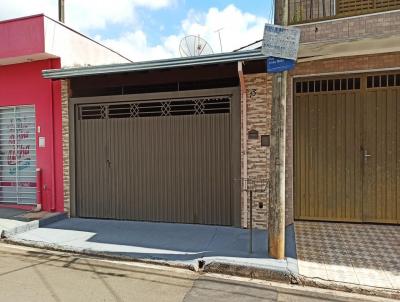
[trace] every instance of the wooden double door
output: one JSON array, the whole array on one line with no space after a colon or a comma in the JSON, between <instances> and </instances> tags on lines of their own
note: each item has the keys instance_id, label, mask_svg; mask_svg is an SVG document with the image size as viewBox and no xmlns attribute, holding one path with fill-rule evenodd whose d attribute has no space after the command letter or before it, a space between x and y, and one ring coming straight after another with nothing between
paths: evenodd
<instances>
[{"instance_id":1,"label":"wooden double door","mask_svg":"<svg viewBox=\"0 0 400 302\"><path fill-rule=\"evenodd\" d=\"M307 220L342 221L389 223L400 224L400 71L391 73L354 75L325 78L303 79L295 81L294 106L294 190L295 218Z\"/></svg>"}]
</instances>

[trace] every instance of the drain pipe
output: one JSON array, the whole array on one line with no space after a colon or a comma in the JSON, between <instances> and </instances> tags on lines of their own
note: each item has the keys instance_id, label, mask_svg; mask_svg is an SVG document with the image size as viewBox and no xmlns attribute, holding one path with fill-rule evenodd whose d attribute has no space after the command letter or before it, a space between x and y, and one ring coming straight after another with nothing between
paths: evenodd
<instances>
[{"instance_id":1,"label":"drain pipe","mask_svg":"<svg viewBox=\"0 0 400 302\"><path fill-rule=\"evenodd\" d=\"M51 156L50 160L51 160L52 171L51 186L52 187L51 192L51 196L50 211L52 212L56 210L56 185L55 181L56 173L55 148L56 143L55 138L55 115L54 117L55 111L55 103L58 97L56 97L61 90L61 87L58 91L55 86L57 82L51 81L50 86L51 84L51 88L52 96L50 109L51 111L51 123L52 127L51 136L51 145L50 143ZM55 63L54 59L50 61L50 65L51 69L61 68ZM44 189L46 189L46 185L45 183Z\"/></svg>"},{"instance_id":2,"label":"drain pipe","mask_svg":"<svg viewBox=\"0 0 400 302\"><path fill-rule=\"evenodd\" d=\"M247 188L248 168L247 147L247 95L243 71L243 61L238 61L238 72L240 83L241 96L242 112L242 132L243 148L242 152L243 164L242 178L243 184L241 183L244 187L241 191L242 192L243 208L244 209L243 216L244 223L243 224L244 227L248 227L248 211Z\"/></svg>"},{"instance_id":3,"label":"drain pipe","mask_svg":"<svg viewBox=\"0 0 400 302\"><path fill-rule=\"evenodd\" d=\"M36 171L36 193L37 206L32 210L35 212L40 212L42 209L42 172L40 168L37 168Z\"/></svg>"}]
</instances>

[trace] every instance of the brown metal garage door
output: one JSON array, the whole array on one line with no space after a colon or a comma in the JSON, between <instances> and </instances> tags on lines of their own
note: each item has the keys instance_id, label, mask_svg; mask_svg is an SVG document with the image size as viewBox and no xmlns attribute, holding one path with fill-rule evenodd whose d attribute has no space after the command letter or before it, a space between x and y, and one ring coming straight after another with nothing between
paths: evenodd
<instances>
[{"instance_id":1,"label":"brown metal garage door","mask_svg":"<svg viewBox=\"0 0 400 302\"><path fill-rule=\"evenodd\" d=\"M299 80L295 81L294 120L295 218L302 219L336 221L348 221L394 223L400 223L400 73L361 75L342 77Z\"/></svg>"},{"instance_id":2,"label":"brown metal garage door","mask_svg":"<svg viewBox=\"0 0 400 302\"><path fill-rule=\"evenodd\" d=\"M208 98L152 101L81 105L77 106L76 119L76 208L77 216L119 219L226 225L231 225L231 137L230 98L222 97Z\"/></svg>"}]
</instances>

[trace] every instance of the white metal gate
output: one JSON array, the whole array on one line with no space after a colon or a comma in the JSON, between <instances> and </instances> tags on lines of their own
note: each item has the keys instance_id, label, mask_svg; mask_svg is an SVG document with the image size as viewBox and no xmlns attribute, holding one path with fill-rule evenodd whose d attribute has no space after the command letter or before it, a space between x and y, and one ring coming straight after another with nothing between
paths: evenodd
<instances>
[{"instance_id":1,"label":"white metal gate","mask_svg":"<svg viewBox=\"0 0 400 302\"><path fill-rule=\"evenodd\" d=\"M0 203L27 204L36 204L36 137L35 132L36 128L35 121L35 110L34 106L11 106L9 107L0 107Z\"/></svg>"}]
</instances>

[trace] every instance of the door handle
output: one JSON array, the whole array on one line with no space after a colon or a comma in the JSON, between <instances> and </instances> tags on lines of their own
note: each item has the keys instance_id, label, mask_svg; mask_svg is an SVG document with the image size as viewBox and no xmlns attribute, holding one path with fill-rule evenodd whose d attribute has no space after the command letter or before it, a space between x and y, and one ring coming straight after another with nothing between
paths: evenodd
<instances>
[{"instance_id":1,"label":"door handle","mask_svg":"<svg viewBox=\"0 0 400 302\"><path fill-rule=\"evenodd\" d=\"M367 159L373 155L367 153L369 152L365 149L363 151L364 159L367 160L369 160Z\"/></svg>"}]
</instances>

